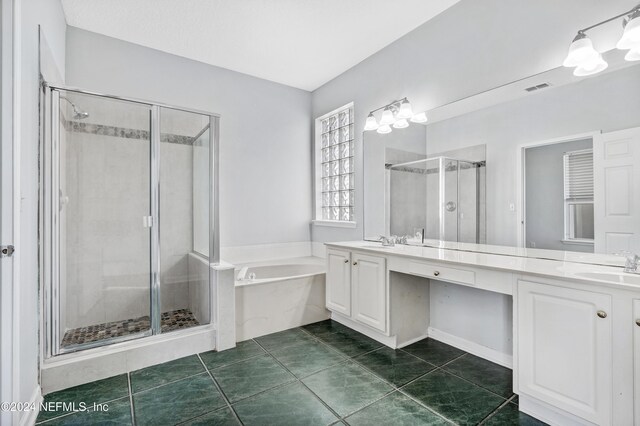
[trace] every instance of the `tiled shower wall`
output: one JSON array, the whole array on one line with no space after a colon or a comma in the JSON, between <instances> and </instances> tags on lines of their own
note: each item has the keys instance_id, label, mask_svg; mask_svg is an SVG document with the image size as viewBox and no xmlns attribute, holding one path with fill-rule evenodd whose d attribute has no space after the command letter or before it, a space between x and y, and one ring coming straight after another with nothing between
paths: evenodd
<instances>
[{"instance_id":1,"label":"tiled shower wall","mask_svg":"<svg viewBox=\"0 0 640 426\"><path fill-rule=\"evenodd\" d=\"M68 206L63 206L62 240L65 247L62 260L64 272L61 281L61 324L62 330L150 315L150 229L143 227L143 216L150 214L150 143L148 137L148 123L135 123L128 118L127 128L117 128L112 125L91 125L91 116L86 122L68 121L63 132L66 142L61 159L61 170L64 196L68 197ZM161 244L161 308L163 312L191 307L188 257L193 247L193 148L190 137L164 133L161 138L161 212L160 216ZM195 278L198 284L191 284L191 292L208 281L201 276L207 271L198 271ZM205 313L206 309L193 307L194 311ZM208 318L197 318L208 322Z\"/></svg>"}]
</instances>

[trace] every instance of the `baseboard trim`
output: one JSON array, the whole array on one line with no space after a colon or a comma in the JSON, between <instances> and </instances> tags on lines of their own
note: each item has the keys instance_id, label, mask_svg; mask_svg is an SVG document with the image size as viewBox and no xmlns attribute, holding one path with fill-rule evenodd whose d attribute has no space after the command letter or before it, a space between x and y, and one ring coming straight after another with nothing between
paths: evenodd
<instances>
[{"instance_id":1,"label":"baseboard trim","mask_svg":"<svg viewBox=\"0 0 640 426\"><path fill-rule=\"evenodd\" d=\"M526 414L551 425L576 426L592 426L595 424L552 406L536 399L521 394L519 397L519 410Z\"/></svg>"},{"instance_id":2,"label":"baseboard trim","mask_svg":"<svg viewBox=\"0 0 640 426\"><path fill-rule=\"evenodd\" d=\"M42 404L43 398L41 388L38 384L34 390L31 397L29 401L29 405L36 407L34 410L28 411L23 412L21 417L19 421L20 426L34 426L39 413L41 402Z\"/></svg>"},{"instance_id":3,"label":"baseboard trim","mask_svg":"<svg viewBox=\"0 0 640 426\"><path fill-rule=\"evenodd\" d=\"M383 344L392 348L397 348L397 343L396 336L389 337L385 335L380 332L369 329L368 327L358 323L347 317L341 314L335 312L331 312L331 319L366 336Z\"/></svg>"},{"instance_id":4,"label":"baseboard trim","mask_svg":"<svg viewBox=\"0 0 640 426\"><path fill-rule=\"evenodd\" d=\"M403 348L408 346L419 341L429 337L429 335L427 334L423 334L425 335L422 335L413 339L411 339L398 345L398 348Z\"/></svg>"},{"instance_id":5,"label":"baseboard trim","mask_svg":"<svg viewBox=\"0 0 640 426\"><path fill-rule=\"evenodd\" d=\"M448 333L432 327L428 327L428 337L432 338L455 347L482 358L508 368L513 369L513 356L505 354L471 341Z\"/></svg>"}]
</instances>

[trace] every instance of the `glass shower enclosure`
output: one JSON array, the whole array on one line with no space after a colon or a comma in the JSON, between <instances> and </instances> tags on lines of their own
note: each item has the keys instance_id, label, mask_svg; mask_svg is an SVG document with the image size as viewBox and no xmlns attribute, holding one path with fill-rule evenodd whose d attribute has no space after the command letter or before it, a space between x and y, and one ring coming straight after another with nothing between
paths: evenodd
<instances>
[{"instance_id":1,"label":"glass shower enclosure","mask_svg":"<svg viewBox=\"0 0 640 426\"><path fill-rule=\"evenodd\" d=\"M41 149L41 242L43 303L46 357L210 324L212 315L210 264L218 262L217 197L217 155L219 115L44 84L43 89L43 131Z\"/></svg>"},{"instance_id":2,"label":"glass shower enclosure","mask_svg":"<svg viewBox=\"0 0 640 426\"><path fill-rule=\"evenodd\" d=\"M432 240L477 243L484 243L484 186L485 166L484 162L474 162L440 156L410 162L388 165L389 179L389 226L391 235L414 235L417 229L423 230L424 240Z\"/></svg>"}]
</instances>

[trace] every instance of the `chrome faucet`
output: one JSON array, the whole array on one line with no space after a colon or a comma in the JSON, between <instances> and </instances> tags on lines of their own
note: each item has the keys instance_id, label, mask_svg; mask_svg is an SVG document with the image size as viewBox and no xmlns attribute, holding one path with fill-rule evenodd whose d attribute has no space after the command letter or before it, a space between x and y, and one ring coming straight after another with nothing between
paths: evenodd
<instances>
[{"instance_id":1,"label":"chrome faucet","mask_svg":"<svg viewBox=\"0 0 640 426\"><path fill-rule=\"evenodd\" d=\"M640 272L638 268L640 261L640 256L637 254L632 253L628 253L626 259L625 267L624 272L629 273L631 273L640 274Z\"/></svg>"},{"instance_id":2,"label":"chrome faucet","mask_svg":"<svg viewBox=\"0 0 640 426\"><path fill-rule=\"evenodd\" d=\"M397 237L394 235L393 235L389 237L384 236L380 236L379 240L381 241L383 247L391 247L395 246L396 241Z\"/></svg>"}]
</instances>

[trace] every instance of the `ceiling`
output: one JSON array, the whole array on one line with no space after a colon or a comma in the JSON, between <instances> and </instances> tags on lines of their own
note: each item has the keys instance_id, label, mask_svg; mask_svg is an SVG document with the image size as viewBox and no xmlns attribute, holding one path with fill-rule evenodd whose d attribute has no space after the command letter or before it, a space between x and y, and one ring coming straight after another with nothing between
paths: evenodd
<instances>
[{"instance_id":1,"label":"ceiling","mask_svg":"<svg viewBox=\"0 0 640 426\"><path fill-rule=\"evenodd\" d=\"M305 90L312 91L360 62L453 5L460 0L234 0L62 0L64 11L69 25L166 52Z\"/></svg>"}]
</instances>

